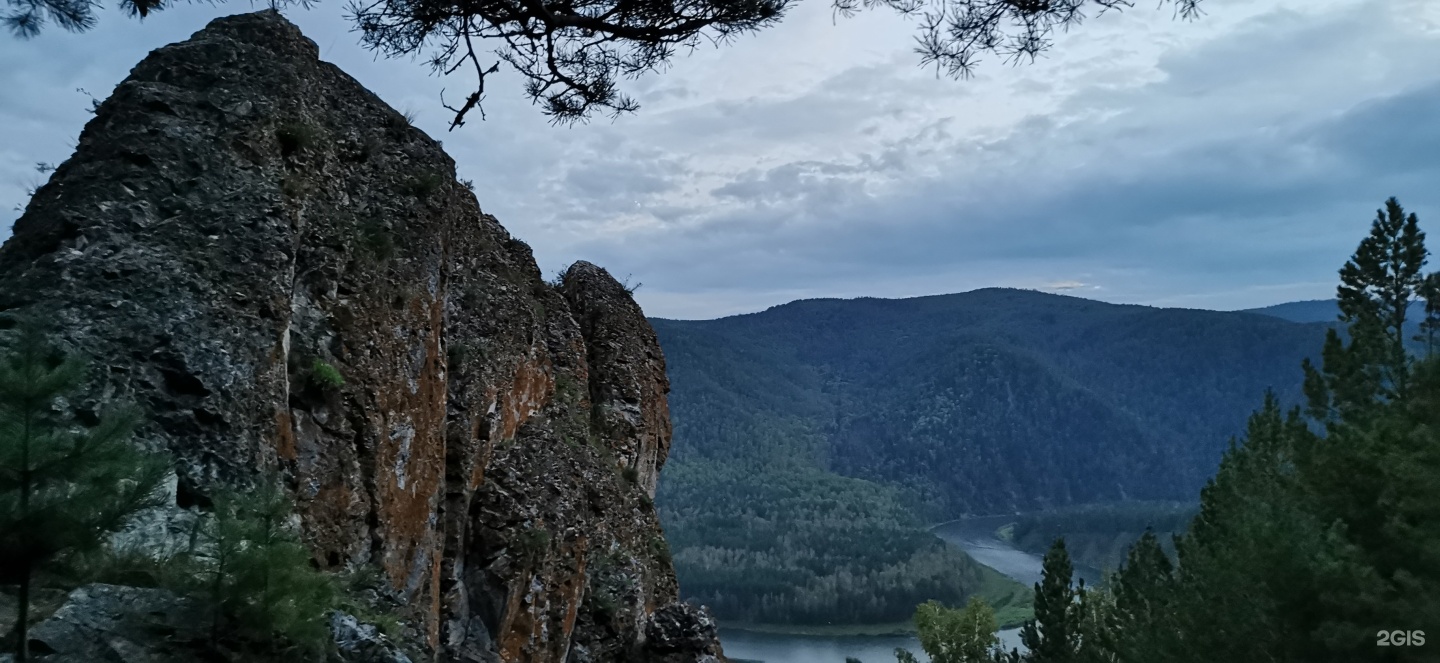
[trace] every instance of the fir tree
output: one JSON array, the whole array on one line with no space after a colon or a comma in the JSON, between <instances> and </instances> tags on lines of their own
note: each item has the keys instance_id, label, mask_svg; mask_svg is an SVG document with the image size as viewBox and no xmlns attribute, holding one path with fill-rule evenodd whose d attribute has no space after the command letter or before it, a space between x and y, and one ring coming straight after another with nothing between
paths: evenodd
<instances>
[{"instance_id":1,"label":"fir tree","mask_svg":"<svg viewBox=\"0 0 1440 663\"><path fill-rule=\"evenodd\" d=\"M1104 636L1117 632L1126 636L1117 642L1085 642L1089 649L1105 647L1114 652L1116 660L1138 663L1146 661L1166 660L1166 654L1171 651L1166 636L1173 632L1172 599L1174 588L1173 566L1152 531L1147 530L1128 552L1126 561L1112 579L1113 614L1113 630L1105 630L1102 624L1091 625Z\"/></svg>"},{"instance_id":2,"label":"fir tree","mask_svg":"<svg viewBox=\"0 0 1440 663\"><path fill-rule=\"evenodd\" d=\"M1119 632L1115 617L1117 611L1113 594L1104 588L1086 588L1082 579L1077 586L1076 620L1077 643L1076 662L1081 663L1117 663L1120 659L1116 654Z\"/></svg>"},{"instance_id":3,"label":"fir tree","mask_svg":"<svg viewBox=\"0 0 1440 663\"><path fill-rule=\"evenodd\" d=\"M1350 341L1345 342L1333 328L1328 334L1322 353L1322 366L1317 370L1308 360L1304 363L1305 389L1312 418L1333 423L1337 418L1354 423L1361 421L1364 413L1378 403L1404 396L1411 362L1406 349L1404 326L1413 297L1422 292L1426 281L1422 273L1428 255L1415 213L1407 214L1393 196L1385 202L1386 208L1378 212L1370 232L1340 272L1341 282L1337 292L1341 321L1346 323Z\"/></svg>"},{"instance_id":4,"label":"fir tree","mask_svg":"<svg viewBox=\"0 0 1440 663\"><path fill-rule=\"evenodd\" d=\"M1405 354L1404 323L1412 295L1427 298L1427 323L1439 317L1440 277L1420 275L1426 253L1416 220L1392 199L1341 274L1341 304L1347 339L1334 332L1327 339L1321 369L1305 364L1309 412L1325 424L1318 435L1295 408L1286 413L1272 393L1250 420L1243 441L1233 441L1215 476L1202 491L1199 512L1176 542L1178 562L1172 566L1152 535L1141 538L1112 582L1112 595L1100 595L1069 624L1080 633L1079 661L1210 663L1217 661L1348 663L1359 660L1418 661L1434 658L1417 648L1376 648L1376 629L1421 630L1440 619L1440 443L1440 356L1416 360ZM1047 555L1046 580L1037 587L1036 612L1040 628L1026 628L1025 638L1037 661L1056 660L1057 647L1047 649L1045 621L1057 620L1056 597L1064 594Z\"/></svg>"},{"instance_id":5,"label":"fir tree","mask_svg":"<svg viewBox=\"0 0 1440 663\"><path fill-rule=\"evenodd\" d=\"M1031 651L1031 659L1037 663L1069 663L1075 660L1076 648L1076 633L1074 629L1075 603L1076 594L1072 584L1073 568L1063 539L1056 539L1043 559L1041 581L1035 585L1035 618L1026 623L1021 632L1022 643Z\"/></svg>"},{"instance_id":6,"label":"fir tree","mask_svg":"<svg viewBox=\"0 0 1440 663\"><path fill-rule=\"evenodd\" d=\"M158 489L170 469L164 459L142 453L128 442L139 417L134 410L119 410L107 414L88 430L66 416L59 400L81 387L85 373L83 362L54 348L37 322L22 319L16 326L6 352L0 359L0 581L18 584L18 616L14 632L16 662L29 661L28 625L31 591L36 575L63 556L97 548L136 512L159 503Z\"/></svg>"},{"instance_id":7,"label":"fir tree","mask_svg":"<svg viewBox=\"0 0 1440 663\"><path fill-rule=\"evenodd\" d=\"M1425 317L1420 324L1421 334L1417 336L1416 340L1425 342L1427 356L1434 355L1436 348L1437 334L1440 330L1440 272L1435 272L1426 276L1417 293L1425 302Z\"/></svg>"},{"instance_id":8,"label":"fir tree","mask_svg":"<svg viewBox=\"0 0 1440 663\"><path fill-rule=\"evenodd\" d=\"M272 480L265 480L259 490L245 494L222 494L217 498L214 518L208 521L203 530L198 592L212 604L212 643L232 634L255 643L281 643L304 655L321 657L331 646L326 617L337 602L337 590L330 577L314 568L309 552L291 527L292 504Z\"/></svg>"}]
</instances>

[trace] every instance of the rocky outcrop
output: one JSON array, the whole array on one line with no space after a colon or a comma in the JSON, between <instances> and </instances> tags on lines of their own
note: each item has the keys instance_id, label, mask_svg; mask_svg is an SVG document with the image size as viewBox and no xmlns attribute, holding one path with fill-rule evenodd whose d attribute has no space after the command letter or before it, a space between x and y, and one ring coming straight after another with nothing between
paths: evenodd
<instances>
[{"instance_id":1,"label":"rocky outcrop","mask_svg":"<svg viewBox=\"0 0 1440 663\"><path fill-rule=\"evenodd\" d=\"M65 345L92 358L92 385L72 406L84 421L112 402L136 402L149 414L141 439L177 460L177 507L203 509L218 487L247 485L268 472L280 473L295 494L306 541L324 569L376 565L417 626L415 637L443 661L689 661L720 655L706 616L679 604L668 551L650 500L670 439L663 357L651 327L621 284L595 265L576 263L554 285L543 281L529 249L483 212L439 145L337 68L319 61L316 45L274 11L219 19L187 41L158 49L136 67L84 129L76 152L36 194L0 254L0 308L53 320ZM653 648L653 634L692 631L703 635Z\"/></svg>"},{"instance_id":2,"label":"rocky outcrop","mask_svg":"<svg viewBox=\"0 0 1440 663\"><path fill-rule=\"evenodd\" d=\"M194 617L200 609L194 603L165 590L96 584L76 589L55 613L32 630L30 636L32 654L49 663L92 663L96 661L110 661L124 663L183 663L196 660L199 650L192 643L205 641L206 621ZM13 656L0 656L0 663L11 663Z\"/></svg>"}]
</instances>

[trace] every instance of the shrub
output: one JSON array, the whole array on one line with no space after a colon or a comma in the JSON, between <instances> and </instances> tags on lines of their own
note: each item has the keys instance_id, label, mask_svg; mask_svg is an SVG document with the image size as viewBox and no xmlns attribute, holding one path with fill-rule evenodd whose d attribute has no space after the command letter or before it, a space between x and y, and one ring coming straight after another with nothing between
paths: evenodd
<instances>
[{"instance_id":1,"label":"shrub","mask_svg":"<svg viewBox=\"0 0 1440 663\"><path fill-rule=\"evenodd\" d=\"M438 190L444 184L444 179L440 174L432 172L424 172L416 175L407 180L403 188L408 193L416 197L425 197Z\"/></svg>"},{"instance_id":2,"label":"shrub","mask_svg":"<svg viewBox=\"0 0 1440 663\"><path fill-rule=\"evenodd\" d=\"M582 395L582 388L579 383L571 374L563 372L558 372L555 378L555 395L557 400L563 403L573 403L579 400Z\"/></svg>"},{"instance_id":3,"label":"shrub","mask_svg":"<svg viewBox=\"0 0 1440 663\"><path fill-rule=\"evenodd\" d=\"M518 552L524 557L537 557L544 553L550 544L551 536L549 532L542 527L529 527L517 535L515 542Z\"/></svg>"},{"instance_id":4,"label":"shrub","mask_svg":"<svg viewBox=\"0 0 1440 663\"><path fill-rule=\"evenodd\" d=\"M661 535L656 534L649 542L650 552L658 559L667 564L672 563L672 557L669 545L665 538Z\"/></svg>"},{"instance_id":5,"label":"shrub","mask_svg":"<svg viewBox=\"0 0 1440 663\"><path fill-rule=\"evenodd\" d=\"M317 358L312 365L310 378L313 384L323 389L330 390L337 389L345 384L344 376L332 365L322 360Z\"/></svg>"},{"instance_id":6,"label":"shrub","mask_svg":"<svg viewBox=\"0 0 1440 663\"><path fill-rule=\"evenodd\" d=\"M448 344L447 349L447 359L450 370L461 370L465 367L470 355L469 345L457 342Z\"/></svg>"},{"instance_id":7,"label":"shrub","mask_svg":"<svg viewBox=\"0 0 1440 663\"><path fill-rule=\"evenodd\" d=\"M371 221L359 225L359 245L376 260L385 261L393 257L396 246L390 230L380 223L375 221Z\"/></svg>"}]
</instances>

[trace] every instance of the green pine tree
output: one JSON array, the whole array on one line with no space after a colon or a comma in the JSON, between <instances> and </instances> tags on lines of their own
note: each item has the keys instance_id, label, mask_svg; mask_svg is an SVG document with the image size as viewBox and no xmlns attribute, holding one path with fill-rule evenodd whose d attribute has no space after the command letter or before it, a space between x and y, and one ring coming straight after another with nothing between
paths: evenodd
<instances>
[{"instance_id":1,"label":"green pine tree","mask_svg":"<svg viewBox=\"0 0 1440 663\"><path fill-rule=\"evenodd\" d=\"M1426 356L1434 355L1436 348L1436 344L1440 339L1440 272L1434 272L1426 276L1417 292L1418 296L1425 301L1425 317L1420 324L1421 334L1417 336L1415 340L1425 342Z\"/></svg>"},{"instance_id":2,"label":"green pine tree","mask_svg":"<svg viewBox=\"0 0 1440 663\"><path fill-rule=\"evenodd\" d=\"M320 659L332 646L326 618L338 601L338 591L331 577L313 567L310 551L300 542L290 523L293 510L291 502L273 480L265 480L258 490L246 494L224 493L217 498L214 518L205 523L202 539L198 593L212 603L212 642L234 635L254 644L286 646L298 654Z\"/></svg>"},{"instance_id":3,"label":"green pine tree","mask_svg":"<svg viewBox=\"0 0 1440 663\"><path fill-rule=\"evenodd\" d=\"M1341 321L1347 323L1348 343L1333 328L1328 334L1322 353L1322 368L1316 369L1308 360L1304 363L1305 389L1312 418L1331 423L1339 419L1357 424L1376 403L1404 396L1407 388L1411 361L1406 348L1404 326L1412 300L1424 291L1426 280L1422 271L1429 255L1415 214L1406 214L1396 198L1387 199L1385 209L1378 212L1370 232L1340 272L1341 284L1337 290Z\"/></svg>"},{"instance_id":4,"label":"green pine tree","mask_svg":"<svg viewBox=\"0 0 1440 663\"><path fill-rule=\"evenodd\" d=\"M1077 663L1116 663L1120 660L1116 653L1119 636L1114 595L1105 588L1086 588L1082 579L1078 584L1076 608L1076 629L1078 646L1076 658Z\"/></svg>"},{"instance_id":5,"label":"green pine tree","mask_svg":"<svg viewBox=\"0 0 1440 663\"><path fill-rule=\"evenodd\" d=\"M1076 589L1072 586L1073 567L1063 540L1057 538L1043 559L1041 581L1035 585L1034 604L1035 618L1026 623L1021 631L1022 643L1030 650L1031 659L1037 663L1069 663L1075 660L1077 649L1077 634L1074 627Z\"/></svg>"},{"instance_id":6,"label":"green pine tree","mask_svg":"<svg viewBox=\"0 0 1440 663\"><path fill-rule=\"evenodd\" d=\"M1233 444L1202 493L1200 510L1176 544L1178 563L1172 567L1152 536L1141 539L1112 583L1114 603L1109 615L1112 660L1124 662L1211 663L1215 661L1262 661L1304 663L1431 660L1434 655L1418 647L1376 648L1375 630L1419 630L1440 621L1440 433L1440 357L1412 358L1404 346L1405 315L1416 293L1427 300L1427 332L1440 331L1440 278L1420 275L1427 253L1416 220L1392 199L1341 274L1341 308L1347 331L1328 336L1319 368L1305 363L1309 423L1296 408L1286 413L1272 394L1249 420L1244 440ZM1087 645L1106 640L1092 635L1082 619L1079 627L1085 663L1094 660ZM1311 423L1322 423L1323 435L1312 430Z\"/></svg>"},{"instance_id":7,"label":"green pine tree","mask_svg":"<svg viewBox=\"0 0 1440 663\"><path fill-rule=\"evenodd\" d=\"M171 468L164 459L141 452L128 442L139 416L131 409L107 413L96 425L87 429L65 415L59 400L77 390L84 381L85 367L77 357L65 355L49 342L41 326L31 319L17 322L0 363L0 582L18 584L18 615L14 631L16 662L29 661L28 627L31 592L36 576L65 555L93 550L103 544L108 534L120 528L135 512L159 504L159 488Z\"/></svg>"},{"instance_id":8,"label":"green pine tree","mask_svg":"<svg viewBox=\"0 0 1440 663\"><path fill-rule=\"evenodd\" d=\"M1128 663L1163 660L1175 656L1168 637L1174 630L1172 611L1174 588L1173 566L1153 532L1147 530L1128 552L1126 561L1112 579L1113 609L1111 613L1111 629L1101 631L1103 635L1123 634L1125 638L1110 642L1089 642L1112 651L1116 659ZM1105 626L1097 623L1091 627L1100 631Z\"/></svg>"}]
</instances>

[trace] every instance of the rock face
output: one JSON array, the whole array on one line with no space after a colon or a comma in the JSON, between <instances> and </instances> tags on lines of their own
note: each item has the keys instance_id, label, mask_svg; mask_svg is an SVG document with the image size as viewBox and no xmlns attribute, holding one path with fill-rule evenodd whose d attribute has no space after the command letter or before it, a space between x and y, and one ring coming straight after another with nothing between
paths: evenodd
<instances>
[{"instance_id":1,"label":"rock face","mask_svg":"<svg viewBox=\"0 0 1440 663\"><path fill-rule=\"evenodd\" d=\"M33 629L30 635L32 653L49 663L91 663L97 661L116 661L126 663L182 663L196 659L196 652L185 643L204 639L205 621L194 617L202 608L165 590L101 585L90 585L76 590L56 613ZM12 657L0 657L0 663L9 663Z\"/></svg>"},{"instance_id":2,"label":"rock face","mask_svg":"<svg viewBox=\"0 0 1440 663\"><path fill-rule=\"evenodd\" d=\"M475 195L455 180L453 162L436 143L344 73L318 59L318 47L276 12L218 19L188 41L158 49L137 66L84 129L76 152L37 193L0 253L0 309L53 320L64 344L92 358L91 387L72 407L86 420L109 402L136 402L150 415L140 439L171 452L177 463L179 507L205 508L213 491L277 472L294 492L306 540L322 568L377 565L438 661L700 661L722 656L707 616L678 602L673 567L650 499L670 441L664 360L652 329L621 284L597 266L577 262L554 285L543 281L529 249L479 209Z\"/></svg>"}]
</instances>

